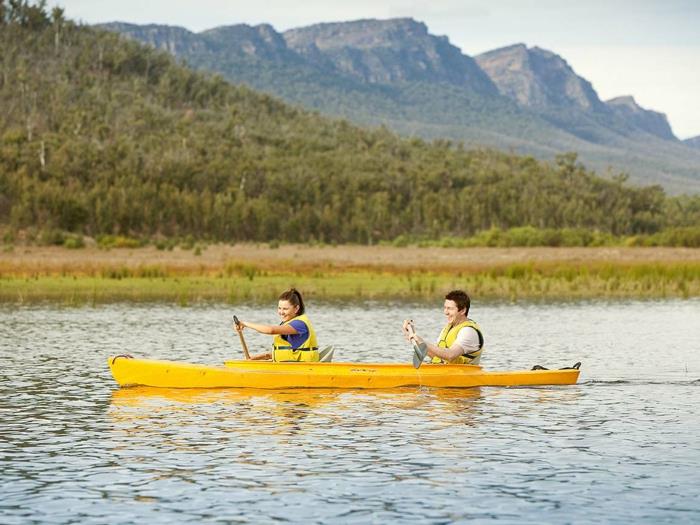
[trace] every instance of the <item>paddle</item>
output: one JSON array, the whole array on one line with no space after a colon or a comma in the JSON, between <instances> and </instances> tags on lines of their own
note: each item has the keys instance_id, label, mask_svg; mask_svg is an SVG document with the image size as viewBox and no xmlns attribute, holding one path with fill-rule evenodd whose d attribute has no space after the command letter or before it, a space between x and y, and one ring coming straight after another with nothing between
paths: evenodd
<instances>
[{"instance_id":1,"label":"paddle","mask_svg":"<svg viewBox=\"0 0 700 525\"><path fill-rule=\"evenodd\" d=\"M319 351L319 361L322 362L331 362L333 357L334 351L334 347L332 346L328 346L323 349Z\"/></svg>"},{"instance_id":2,"label":"paddle","mask_svg":"<svg viewBox=\"0 0 700 525\"><path fill-rule=\"evenodd\" d=\"M412 344L414 352L413 355L413 364L414 368L419 369L423 361L427 354L428 349L425 342L418 343L414 340L412 340ZM407 326L407 330L410 338L415 337L415 332L412 321Z\"/></svg>"},{"instance_id":3,"label":"paddle","mask_svg":"<svg viewBox=\"0 0 700 525\"><path fill-rule=\"evenodd\" d=\"M237 330L237 331L239 335L242 346L243 352L246 360L250 360L251 359L248 350L246 342L245 342L243 334L241 330ZM240 322L236 315L234 315L233 320L236 326L240 328Z\"/></svg>"}]
</instances>

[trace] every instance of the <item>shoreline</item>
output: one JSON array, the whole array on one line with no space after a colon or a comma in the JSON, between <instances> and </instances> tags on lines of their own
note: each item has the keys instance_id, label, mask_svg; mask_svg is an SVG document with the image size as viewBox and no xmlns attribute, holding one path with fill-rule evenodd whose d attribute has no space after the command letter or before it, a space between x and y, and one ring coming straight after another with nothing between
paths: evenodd
<instances>
[{"instance_id":1,"label":"shoreline","mask_svg":"<svg viewBox=\"0 0 700 525\"><path fill-rule=\"evenodd\" d=\"M162 251L151 247L103 250L92 248L73 250L57 247L20 247L0 254L0 303L23 304L50 302L65 304L99 304L124 301L143 302L155 301L182 304L209 302L239 303L247 301L275 300L281 290L295 285L311 298L323 300L425 300L440 296L450 289L463 288L482 300L582 299L700 297L700 249L676 248L430 248L371 246L318 247L294 244L271 249L265 245L211 245L199 255L185 250Z\"/></svg>"}]
</instances>

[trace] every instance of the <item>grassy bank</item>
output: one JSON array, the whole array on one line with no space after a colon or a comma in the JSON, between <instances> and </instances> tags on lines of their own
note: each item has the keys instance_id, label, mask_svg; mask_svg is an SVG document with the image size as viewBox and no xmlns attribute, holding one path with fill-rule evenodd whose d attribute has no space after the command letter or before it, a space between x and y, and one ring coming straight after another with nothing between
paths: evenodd
<instances>
[{"instance_id":1,"label":"grassy bank","mask_svg":"<svg viewBox=\"0 0 700 525\"><path fill-rule=\"evenodd\" d=\"M233 259L231 252L214 252L205 257L184 253L171 254L170 259L157 260L154 252L132 251L96 252L90 257L79 257L69 250L43 252L31 251L4 255L0 260L0 302L22 304L47 301L64 304L96 304L120 301L164 301L176 303L274 301L281 290L293 285L304 291L309 298L348 300L383 299L435 299L451 288L463 288L479 299L519 300L523 299L700 297L700 254L696 251L662 252L657 251L633 252L590 251L496 250L441 252L433 250L346 248L318 250L291 247L286 251L256 247L238 248L238 259Z\"/></svg>"}]
</instances>

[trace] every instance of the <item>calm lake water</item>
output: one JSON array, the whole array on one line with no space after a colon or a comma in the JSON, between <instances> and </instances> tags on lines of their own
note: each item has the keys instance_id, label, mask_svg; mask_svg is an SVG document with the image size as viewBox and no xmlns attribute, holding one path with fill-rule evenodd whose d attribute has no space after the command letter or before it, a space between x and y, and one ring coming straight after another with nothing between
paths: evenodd
<instances>
[{"instance_id":1,"label":"calm lake water","mask_svg":"<svg viewBox=\"0 0 700 525\"><path fill-rule=\"evenodd\" d=\"M555 368L583 361L580 383L571 387L366 391L287 391L118 389L107 370L107 355L120 353L214 364L241 354L238 338L229 326L232 313L250 321L275 322L275 307L187 307L115 305L94 308L0 307L0 522L4 524L53 523L435 523L469 522L540 523L700 523L700 300L681 301L474 305L472 314L484 327L488 346L481 364L488 369L522 369L537 364ZM337 361L410 361L412 352L399 333L402 318L413 317L421 334L436 338L442 323L441 300L433 306L377 303L348 306L308 304L322 345L335 344ZM250 349L262 349L270 339L247 331Z\"/></svg>"}]
</instances>

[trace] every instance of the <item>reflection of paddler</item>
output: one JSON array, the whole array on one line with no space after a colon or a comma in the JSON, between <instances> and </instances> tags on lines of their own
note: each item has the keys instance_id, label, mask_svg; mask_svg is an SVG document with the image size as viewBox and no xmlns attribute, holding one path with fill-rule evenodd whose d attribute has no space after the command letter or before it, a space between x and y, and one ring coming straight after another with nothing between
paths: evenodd
<instances>
[{"instance_id":1,"label":"reflection of paddler","mask_svg":"<svg viewBox=\"0 0 700 525\"><path fill-rule=\"evenodd\" d=\"M479 411L479 407L484 408L482 402L483 402L482 389L479 387L465 389L459 388L445 388L431 389L430 393L432 400L427 403L429 409L442 413L449 411L459 418L460 423L470 426L476 422L472 416L474 413Z\"/></svg>"},{"instance_id":2,"label":"reflection of paddler","mask_svg":"<svg viewBox=\"0 0 700 525\"><path fill-rule=\"evenodd\" d=\"M304 420L309 416L317 415L320 408L336 401L341 392L336 390L320 389L267 390L263 389L193 389L130 387L112 391L109 413L110 419L130 434L143 434L163 432L175 424L205 422L206 426L211 426L213 421L220 421L221 428L240 433L259 432L280 436L297 435L305 430Z\"/></svg>"},{"instance_id":3,"label":"reflection of paddler","mask_svg":"<svg viewBox=\"0 0 700 525\"><path fill-rule=\"evenodd\" d=\"M201 442L198 429L202 427L213 428L217 431L235 435L242 439L255 435L275 436L275 440L282 445L292 443L290 437L306 433L314 424L305 422L306 418L317 416L323 405L333 404L339 395L338 391L325 389L303 390L223 389L192 389L131 387L116 390L112 392L108 415L114 429L136 439L122 442L124 447L129 443L138 443L139 437L157 436L158 441L179 450L190 450Z\"/></svg>"},{"instance_id":4,"label":"reflection of paddler","mask_svg":"<svg viewBox=\"0 0 700 525\"><path fill-rule=\"evenodd\" d=\"M173 403L192 405L212 404L216 403L230 405L251 404L262 407L278 404L290 403L312 407L328 403L336 398L342 392L337 390L317 389L310 390L304 389L282 390L255 389L251 388L237 389L158 388L146 387L129 387L112 391L111 406L128 408L135 407L142 408L152 406L162 406Z\"/></svg>"},{"instance_id":5,"label":"reflection of paddler","mask_svg":"<svg viewBox=\"0 0 700 525\"><path fill-rule=\"evenodd\" d=\"M277 362L300 361L308 362L319 361L318 345L315 331L309 319L305 314L305 306L300 292L293 288L280 295L278 303L278 314L281 320L281 325L272 325L260 324L241 320L233 326L240 334L246 326L260 333L274 336L271 351L253 355L250 359L259 360L272 360Z\"/></svg>"}]
</instances>

